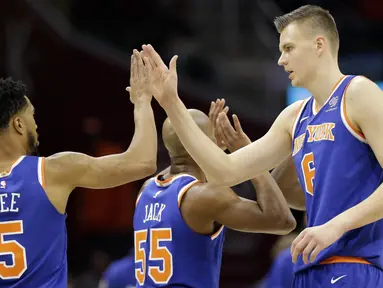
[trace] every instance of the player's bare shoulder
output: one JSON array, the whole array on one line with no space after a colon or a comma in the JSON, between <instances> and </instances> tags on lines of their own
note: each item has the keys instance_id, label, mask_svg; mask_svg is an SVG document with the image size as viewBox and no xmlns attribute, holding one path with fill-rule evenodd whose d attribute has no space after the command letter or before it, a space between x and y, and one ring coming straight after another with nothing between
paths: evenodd
<instances>
[{"instance_id":1,"label":"player's bare shoulder","mask_svg":"<svg viewBox=\"0 0 383 288\"><path fill-rule=\"evenodd\" d=\"M361 101L368 101L368 100L371 96L372 95L376 95L376 93L383 93L377 84L372 81L369 79L363 76L356 76L349 84L345 93L346 93L347 97L346 98L346 103L353 105L352 102ZM368 92L373 92L372 94Z\"/></svg>"},{"instance_id":2,"label":"player's bare shoulder","mask_svg":"<svg viewBox=\"0 0 383 288\"><path fill-rule=\"evenodd\" d=\"M182 199L182 207L181 205L182 212L186 212L194 215L198 215L198 218L203 218L207 221L213 221L216 210L221 210L223 206L228 205L229 201L233 195L230 191L231 189L227 187L218 187L211 185L207 182L197 182L192 185L184 195Z\"/></svg>"},{"instance_id":3,"label":"player's bare shoulder","mask_svg":"<svg viewBox=\"0 0 383 288\"><path fill-rule=\"evenodd\" d=\"M74 181L76 178L80 178L85 172L87 168L91 164L89 162L90 157L86 155L81 153L69 152L62 152L50 156L45 159L45 173L47 181L47 186L52 185L66 183L73 183L70 185L73 190L75 188Z\"/></svg>"},{"instance_id":4,"label":"player's bare shoulder","mask_svg":"<svg viewBox=\"0 0 383 288\"><path fill-rule=\"evenodd\" d=\"M368 114L370 109L371 105L377 105L382 99L383 93L379 86L375 83L369 79L363 76L356 76L349 84L345 92L344 98L345 104L345 110L347 114L348 118L354 126L360 130L359 122L363 120L364 115Z\"/></svg>"}]
</instances>

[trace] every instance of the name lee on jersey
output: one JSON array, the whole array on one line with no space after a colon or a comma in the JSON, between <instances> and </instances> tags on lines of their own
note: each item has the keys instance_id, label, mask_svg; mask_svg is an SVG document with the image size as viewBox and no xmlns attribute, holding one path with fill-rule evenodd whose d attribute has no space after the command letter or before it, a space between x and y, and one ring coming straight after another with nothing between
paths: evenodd
<instances>
[{"instance_id":1,"label":"name lee on jersey","mask_svg":"<svg viewBox=\"0 0 383 288\"><path fill-rule=\"evenodd\" d=\"M145 217L143 221L143 223L146 223L148 221L156 221L161 222L162 213L166 207L166 205L162 203L152 203L148 205L145 205Z\"/></svg>"},{"instance_id":2,"label":"name lee on jersey","mask_svg":"<svg viewBox=\"0 0 383 288\"><path fill-rule=\"evenodd\" d=\"M0 213L7 212L18 212L19 210L17 203L17 200L20 199L20 194L18 193L9 193L11 194L6 193L2 193L1 195L0 193Z\"/></svg>"}]
</instances>

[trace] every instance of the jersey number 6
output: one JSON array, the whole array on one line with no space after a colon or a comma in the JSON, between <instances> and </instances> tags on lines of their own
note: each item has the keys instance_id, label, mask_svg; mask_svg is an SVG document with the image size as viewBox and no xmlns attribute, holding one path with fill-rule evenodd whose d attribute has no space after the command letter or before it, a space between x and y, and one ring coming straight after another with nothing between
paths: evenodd
<instances>
[{"instance_id":1,"label":"jersey number 6","mask_svg":"<svg viewBox=\"0 0 383 288\"><path fill-rule=\"evenodd\" d=\"M304 155L301 162L301 166L303 174L306 192L312 195L313 195L313 190L315 173L314 158L314 154L311 152Z\"/></svg>"},{"instance_id":2,"label":"jersey number 6","mask_svg":"<svg viewBox=\"0 0 383 288\"><path fill-rule=\"evenodd\" d=\"M172 241L172 230L169 228L158 228L156 229L150 229L150 234L149 261L162 261L162 269L158 266L148 266L146 262L146 257L145 248L141 248L142 244L147 247L147 243L148 230L143 230L135 231L135 263L141 263L142 268L135 268L135 276L140 286L144 285L146 273L147 272L149 277L152 279L155 284L167 284L173 275L173 260L172 255L166 247L162 246L160 242Z\"/></svg>"}]
</instances>

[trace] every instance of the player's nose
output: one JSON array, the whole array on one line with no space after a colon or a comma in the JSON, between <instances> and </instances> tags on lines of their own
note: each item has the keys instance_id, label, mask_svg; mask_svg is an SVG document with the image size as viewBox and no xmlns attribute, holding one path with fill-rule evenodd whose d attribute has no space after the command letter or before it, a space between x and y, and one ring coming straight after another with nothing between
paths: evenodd
<instances>
[{"instance_id":1,"label":"player's nose","mask_svg":"<svg viewBox=\"0 0 383 288\"><path fill-rule=\"evenodd\" d=\"M286 66L287 62L285 57L284 57L282 53L278 60L278 65L281 66Z\"/></svg>"}]
</instances>

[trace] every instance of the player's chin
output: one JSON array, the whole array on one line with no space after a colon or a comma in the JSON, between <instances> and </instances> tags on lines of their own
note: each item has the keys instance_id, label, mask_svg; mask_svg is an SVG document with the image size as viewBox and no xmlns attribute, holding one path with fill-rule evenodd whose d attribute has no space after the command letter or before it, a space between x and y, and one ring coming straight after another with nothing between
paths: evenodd
<instances>
[{"instance_id":1,"label":"player's chin","mask_svg":"<svg viewBox=\"0 0 383 288\"><path fill-rule=\"evenodd\" d=\"M295 76L291 81L291 85L295 87L301 87L301 85L299 79L298 80Z\"/></svg>"}]
</instances>

